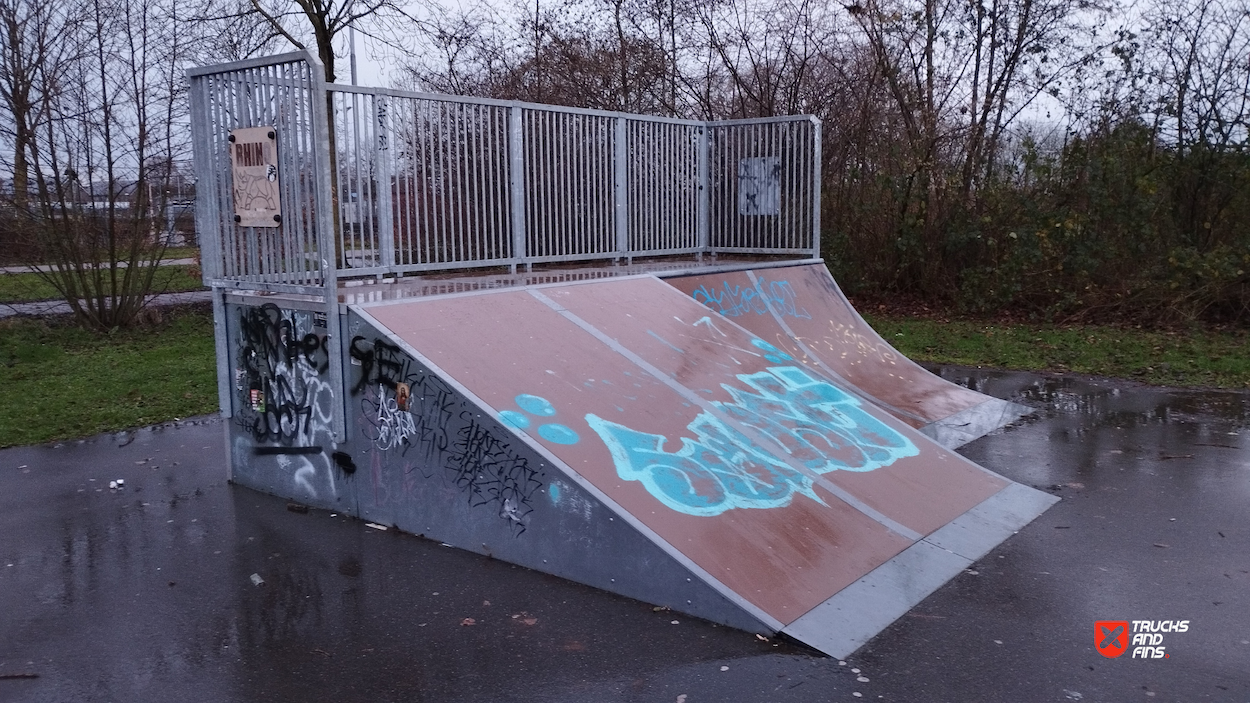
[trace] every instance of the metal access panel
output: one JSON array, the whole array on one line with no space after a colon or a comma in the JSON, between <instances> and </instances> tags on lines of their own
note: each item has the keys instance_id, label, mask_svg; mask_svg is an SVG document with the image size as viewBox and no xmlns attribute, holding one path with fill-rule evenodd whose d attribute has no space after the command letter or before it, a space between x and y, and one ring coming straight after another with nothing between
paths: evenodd
<instances>
[{"instance_id":1,"label":"metal access panel","mask_svg":"<svg viewBox=\"0 0 1250 703\"><path fill-rule=\"evenodd\" d=\"M338 320L328 320L321 301L294 296L268 297L250 295L232 296L225 306L225 320L216 333L224 336L227 361L223 369L228 390L228 437L232 481L318 507L349 512L356 506L354 468L340 451L333 428L333 407L342 390L332 381L331 362L333 355L341 355L342 345L336 344L330 326L337 328Z\"/></svg>"}]
</instances>

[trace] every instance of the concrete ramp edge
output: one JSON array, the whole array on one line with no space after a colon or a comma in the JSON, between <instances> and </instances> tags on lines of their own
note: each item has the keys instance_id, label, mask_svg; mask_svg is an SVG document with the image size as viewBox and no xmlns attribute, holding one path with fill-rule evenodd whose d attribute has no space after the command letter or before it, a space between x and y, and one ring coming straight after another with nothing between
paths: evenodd
<instances>
[{"instance_id":1,"label":"concrete ramp edge","mask_svg":"<svg viewBox=\"0 0 1250 703\"><path fill-rule=\"evenodd\" d=\"M846 658L939 588L1056 503L1058 498L1018 483L1013 483L867 574L796 620L782 630L784 634L833 657Z\"/></svg>"}]
</instances>

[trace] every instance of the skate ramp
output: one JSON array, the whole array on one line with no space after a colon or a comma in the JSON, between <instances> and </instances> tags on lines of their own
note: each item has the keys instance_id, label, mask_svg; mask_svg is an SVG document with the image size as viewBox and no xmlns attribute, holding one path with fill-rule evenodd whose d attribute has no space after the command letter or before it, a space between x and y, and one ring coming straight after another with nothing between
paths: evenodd
<instances>
[{"instance_id":1,"label":"skate ramp","mask_svg":"<svg viewBox=\"0 0 1250 703\"><path fill-rule=\"evenodd\" d=\"M952 449L1001 427L1031 412L1027 407L985 395L948 382L906 358L885 341L856 312L822 263L664 278L671 285L792 356L802 366L849 387L904 422Z\"/></svg>"},{"instance_id":2,"label":"skate ramp","mask_svg":"<svg viewBox=\"0 0 1250 703\"><path fill-rule=\"evenodd\" d=\"M350 310L530 448L595 503L594 513L638 533L632 548L648 553L629 562L603 545L581 545L586 535L533 531L550 542L534 548L544 556L525 564L575 579L581 565L562 561L599 559L610 572L616 561L684 569L686 581L705 585L742 613L737 619L688 601L673 608L729 624L787 634L834 656L845 656L1050 505L1055 499L990 473L917 432L911 425L867 402L812 363L696 302L695 298L652 276L354 306ZM663 593L649 593L646 569L620 567L622 571L593 584L654 603L666 601Z\"/></svg>"}]
</instances>

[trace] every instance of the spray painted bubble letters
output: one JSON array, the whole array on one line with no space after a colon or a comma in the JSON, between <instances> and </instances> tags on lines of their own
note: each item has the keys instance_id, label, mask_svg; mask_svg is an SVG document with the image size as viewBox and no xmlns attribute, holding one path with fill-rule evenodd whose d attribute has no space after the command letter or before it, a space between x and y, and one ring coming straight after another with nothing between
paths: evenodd
<instances>
[{"instance_id":1,"label":"spray painted bubble letters","mask_svg":"<svg viewBox=\"0 0 1250 703\"><path fill-rule=\"evenodd\" d=\"M796 493L818 501L811 476L794 468L797 463L815 474L838 470L865 472L889 465L901 458L918 455L918 448L908 439L862 409L856 398L800 368L787 366L735 377L745 387L721 384L733 400L710 403L718 413L701 412L686 428L695 438L681 437L681 448L671 453L663 448L669 439L663 435L641 432L590 414L585 418L609 450L620 478L641 482L654 497L672 509L691 515L713 516L735 508L774 508L788 505ZM736 424L762 439L764 444L735 429Z\"/></svg>"}]
</instances>

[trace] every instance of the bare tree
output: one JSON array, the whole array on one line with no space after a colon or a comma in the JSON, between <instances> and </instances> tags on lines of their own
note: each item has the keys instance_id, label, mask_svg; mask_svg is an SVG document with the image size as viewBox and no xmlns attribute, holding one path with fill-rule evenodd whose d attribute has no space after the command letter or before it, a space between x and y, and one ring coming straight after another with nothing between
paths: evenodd
<instances>
[{"instance_id":1,"label":"bare tree","mask_svg":"<svg viewBox=\"0 0 1250 703\"><path fill-rule=\"evenodd\" d=\"M99 330L132 324L146 305L165 246L159 232L177 159L186 154L181 72L185 44L178 32L177 3L173 0L91 0L85 4L39 0L4 0L0 18L10 23L4 62L6 86L3 97L13 117L12 144L15 173L22 167L28 188L13 194L14 227L27 236L40 272L64 296L81 322ZM26 18L25 24L12 22L10 18Z\"/></svg>"},{"instance_id":2,"label":"bare tree","mask_svg":"<svg viewBox=\"0 0 1250 703\"><path fill-rule=\"evenodd\" d=\"M220 14L219 18L227 19L238 16L244 16L263 21L273 32L297 48L315 53L323 65L325 80L332 84L337 79L335 43L340 35L353 28L378 41L401 49L403 45L402 35L406 28L420 25L419 21L409 8L412 3L395 0L250 0L250 7L246 11Z\"/></svg>"}]
</instances>

